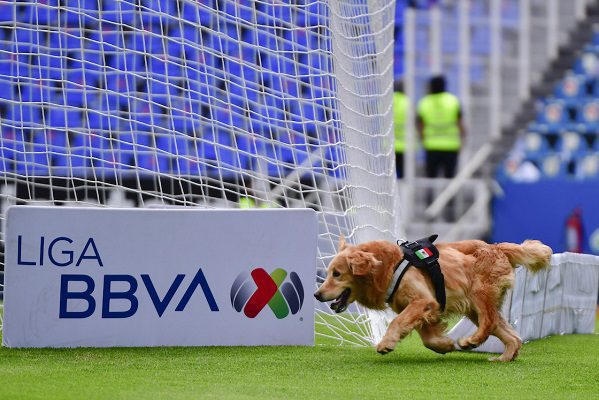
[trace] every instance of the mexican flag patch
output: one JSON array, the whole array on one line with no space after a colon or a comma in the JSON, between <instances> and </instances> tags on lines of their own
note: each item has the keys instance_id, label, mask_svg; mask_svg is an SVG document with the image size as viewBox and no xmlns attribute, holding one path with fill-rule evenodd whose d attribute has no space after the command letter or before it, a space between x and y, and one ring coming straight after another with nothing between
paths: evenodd
<instances>
[{"instance_id":1,"label":"mexican flag patch","mask_svg":"<svg viewBox=\"0 0 599 400\"><path fill-rule=\"evenodd\" d=\"M421 260L425 259L433 255L433 253L427 248L422 248L424 249L417 250L415 253L416 256Z\"/></svg>"}]
</instances>

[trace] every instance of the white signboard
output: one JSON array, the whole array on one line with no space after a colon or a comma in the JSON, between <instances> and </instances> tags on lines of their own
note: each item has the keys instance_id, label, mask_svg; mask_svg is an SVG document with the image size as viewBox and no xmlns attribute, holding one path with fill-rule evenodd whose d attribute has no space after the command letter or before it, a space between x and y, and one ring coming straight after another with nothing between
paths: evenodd
<instances>
[{"instance_id":1,"label":"white signboard","mask_svg":"<svg viewBox=\"0 0 599 400\"><path fill-rule=\"evenodd\" d=\"M314 345L314 300L312 295L316 275L317 217L312 209L255 210L117 209L16 206L9 209L7 215L3 346L12 347L76 347L151 346L258 345Z\"/></svg>"}]
</instances>

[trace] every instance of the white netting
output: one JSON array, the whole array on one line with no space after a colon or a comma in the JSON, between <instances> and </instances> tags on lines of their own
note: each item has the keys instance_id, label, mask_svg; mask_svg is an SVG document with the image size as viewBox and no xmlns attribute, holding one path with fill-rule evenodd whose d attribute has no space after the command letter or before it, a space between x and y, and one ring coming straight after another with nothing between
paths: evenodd
<instances>
[{"instance_id":1,"label":"white netting","mask_svg":"<svg viewBox=\"0 0 599 400\"><path fill-rule=\"evenodd\" d=\"M1 219L10 204L131 206L170 205L214 207L310 207L320 212L319 269L324 268L335 251L340 232L354 241L393 237L394 218L393 199L395 193L391 113L394 3L380 0L294 1L206 0L130 0L126 1L74 0L0 2L0 115L2 119L1 154ZM357 309L343 317L329 317L322 307L317 314L318 334L355 343L369 343L374 339L369 317Z\"/></svg>"}]
</instances>

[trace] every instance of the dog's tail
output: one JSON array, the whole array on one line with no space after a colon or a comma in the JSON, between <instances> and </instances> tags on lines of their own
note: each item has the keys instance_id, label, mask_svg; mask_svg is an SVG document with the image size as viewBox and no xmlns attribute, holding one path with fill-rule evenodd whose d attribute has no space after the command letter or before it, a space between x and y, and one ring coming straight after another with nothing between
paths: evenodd
<instances>
[{"instance_id":1,"label":"dog's tail","mask_svg":"<svg viewBox=\"0 0 599 400\"><path fill-rule=\"evenodd\" d=\"M552 253L552 249L548 246L537 240L525 240L522 244L504 243L498 243L497 246L507 257L512 266L522 265L533 272L535 272L549 266L550 260Z\"/></svg>"}]
</instances>

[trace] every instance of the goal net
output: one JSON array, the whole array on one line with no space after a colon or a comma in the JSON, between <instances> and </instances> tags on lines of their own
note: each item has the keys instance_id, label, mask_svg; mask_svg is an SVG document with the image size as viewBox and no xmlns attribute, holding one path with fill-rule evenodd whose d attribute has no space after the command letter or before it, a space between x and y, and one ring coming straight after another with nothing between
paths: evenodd
<instances>
[{"instance_id":1,"label":"goal net","mask_svg":"<svg viewBox=\"0 0 599 400\"><path fill-rule=\"evenodd\" d=\"M176 206L218 208L255 207L309 207L318 211L320 218L318 262L319 278L335 252L340 233L353 242L395 237L395 189L392 123L394 1L379 0L30 0L0 3L0 115L1 119L0 162L0 219L11 204L125 207ZM317 309L317 334L334 341L369 344L378 336L376 318L357 308L340 316L331 316L324 306Z\"/></svg>"}]
</instances>

